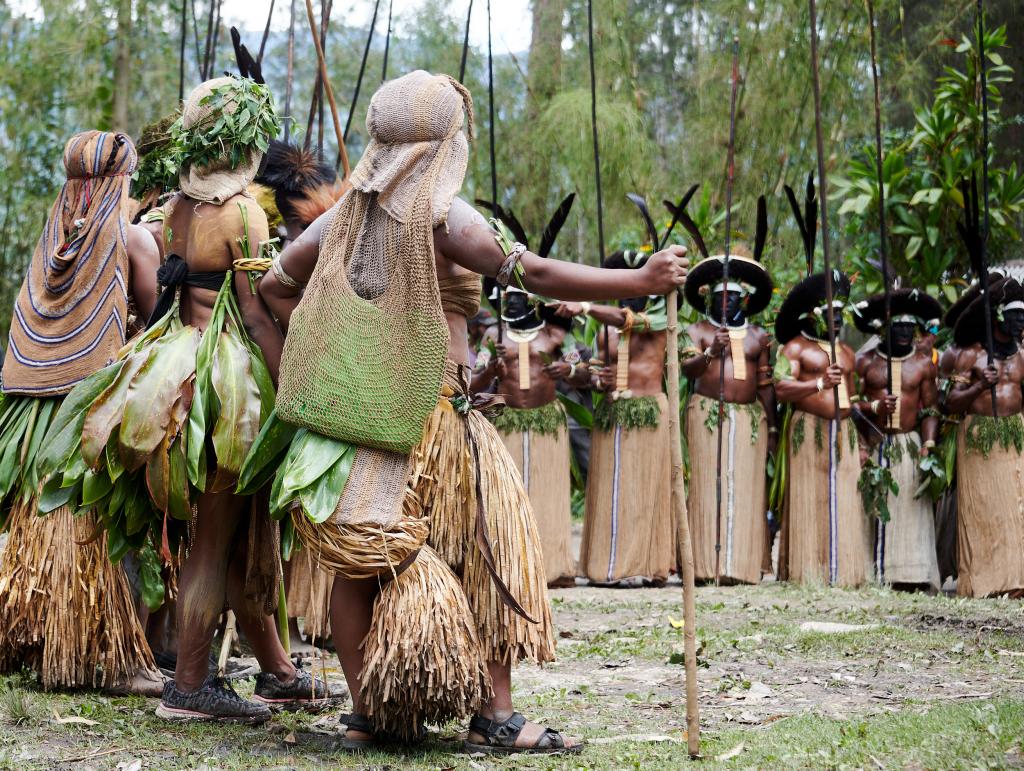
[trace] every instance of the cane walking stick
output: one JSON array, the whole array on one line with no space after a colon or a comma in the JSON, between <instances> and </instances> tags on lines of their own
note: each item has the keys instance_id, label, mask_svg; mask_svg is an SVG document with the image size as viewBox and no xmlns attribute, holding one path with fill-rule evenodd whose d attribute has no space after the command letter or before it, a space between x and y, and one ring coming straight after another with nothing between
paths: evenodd
<instances>
[{"instance_id":1,"label":"cane walking stick","mask_svg":"<svg viewBox=\"0 0 1024 771\"><path fill-rule=\"evenodd\" d=\"M672 477L672 499L681 559L684 607L684 652L686 679L686 700L687 742L689 755L696 758L699 754L699 717L696 642L695 632L696 622L693 554L687 517L685 511L685 496L681 440L679 386L680 382L678 348L678 291L672 291L666 297L668 321L667 334L667 382L669 410L669 435L671 447Z\"/></svg>"}]
</instances>

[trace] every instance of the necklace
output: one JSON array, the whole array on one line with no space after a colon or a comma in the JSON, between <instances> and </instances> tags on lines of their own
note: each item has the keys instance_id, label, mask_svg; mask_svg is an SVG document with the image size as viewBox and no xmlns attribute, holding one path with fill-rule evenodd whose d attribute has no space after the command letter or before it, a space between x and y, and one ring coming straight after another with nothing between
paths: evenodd
<instances>
[{"instance_id":1,"label":"necklace","mask_svg":"<svg viewBox=\"0 0 1024 771\"><path fill-rule=\"evenodd\" d=\"M506 325L506 333L511 340L518 343L528 343L533 341L546 326L544 321L540 325L534 328L522 330L517 330Z\"/></svg>"}]
</instances>

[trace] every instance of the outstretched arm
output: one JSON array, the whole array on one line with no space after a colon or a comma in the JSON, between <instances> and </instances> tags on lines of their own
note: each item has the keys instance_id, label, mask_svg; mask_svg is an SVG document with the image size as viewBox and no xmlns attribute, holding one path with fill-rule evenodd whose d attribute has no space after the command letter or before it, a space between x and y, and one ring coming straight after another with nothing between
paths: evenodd
<instances>
[{"instance_id":1,"label":"outstretched arm","mask_svg":"<svg viewBox=\"0 0 1024 771\"><path fill-rule=\"evenodd\" d=\"M623 299L648 295L662 295L685 282L687 263L684 247L673 246L652 256L641 269L605 270L563 261L544 258L528 251L523 255L524 287L532 292L564 300L594 300ZM442 226L435 230L435 244L445 257L466 268L483 275L495 277L506 257L495 240L493 231L481 214L463 200L455 199L449 212L447 227Z\"/></svg>"}]
</instances>

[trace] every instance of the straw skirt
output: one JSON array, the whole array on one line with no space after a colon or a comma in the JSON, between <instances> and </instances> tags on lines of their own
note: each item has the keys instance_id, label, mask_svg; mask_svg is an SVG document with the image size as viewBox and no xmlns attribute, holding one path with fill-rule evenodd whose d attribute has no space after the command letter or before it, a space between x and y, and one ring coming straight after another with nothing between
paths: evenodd
<instances>
[{"instance_id":1,"label":"straw skirt","mask_svg":"<svg viewBox=\"0 0 1024 771\"><path fill-rule=\"evenodd\" d=\"M541 433L533 430L499 431L503 442L521 476L532 506L544 559L545 573L549 584L570 582L576 575L576 562L572 554L570 497L571 491L570 451L568 426L562 425L555 434Z\"/></svg>"},{"instance_id":2,"label":"straw skirt","mask_svg":"<svg viewBox=\"0 0 1024 771\"><path fill-rule=\"evenodd\" d=\"M875 452L880 465L888 465L893 479L900 489L897 496L889 495L890 520L886 522L875 521L875 572L880 583L926 585L938 591L941 585L938 568L933 507L928 497L914 498L919 483L918 464L921 441L917 432L889 436L893 446L886 454L880 445Z\"/></svg>"},{"instance_id":3,"label":"straw skirt","mask_svg":"<svg viewBox=\"0 0 1024 771\"><path fill-rule=\"evenodd\" d=\"M789 450L789 481L787 489L780 547L780 579L798 582L819 582L840 586L859 586L866 581L871 571L871 549L872 531L864 511L858 487L860 468L856 431L852 420L843 421L838 432L836 422L796 411L790 423Z\"/></svg>"},{"instance_id":4,"label":"straw skirt","mask_svg":"<svg viewBox=\"0 0 1024 771\"><path fill-rule=\"evenodd\" d=\"M718 562L718 577L722 582L755 584L761 581L763 560L768 538L766 512L766 469L768 434L767 422L760 402L747 405L726 404L723 424L721 529ZM691 468L687 497L687 506L694 553L695 577L699 580L714 580L716 564L715 549L718 529L717 478L717 400L695 394L691 399L686 411L686 432Z\"/></svg>"},{"instance_id":5,"label":"straw skirt","mask_svg":"<svg viewBox=\"0 0 1024 771\"><path fill-rule=\"evenodd\" d=\"M95 538L96 520L90 513L76 517L64 506L43 517L36 516L37 505L34 499L14 507L10 515L8 540L0 559L0 672L15 672L26 666L39 673L44 688L112 687L125 684L138 670L155 668L123 567L109 563L104 535Z\"/></svg>"},{"instance_id":6,"label":"straw skirt","mask_svg":"<svg viewBox=\"0 0 1024 771\"><path fill-rule=\"evenodd\" d=\"M647 428L626 428L615 424L608 430L594 429L586 498L586 511L580 560L580 572L595 583L610 583L631 578L666 580L675 562L675 530L671 500L671 466L667 416L668 404L664 393L656 396L659 413L658 425Z\"/></svg>"},{"instance_id":7,"label":"straw skirt","mask_svg":"<svg viewBox=\"0 0 1024 771\"><path fill-rule=\"evenodd\" d=\"M979 420L979 416L969 416L959 427L957 455L957 543L959 570L958 595L973 597L988 597L1007 593L1018 594L1024 591L1024 468L1021 455L1014 446L1004 447L996 440L987 454L970 446L967 435L972 423ZM1021 421L1019 415L999 421Z\"/></svg>"}]
</instances>

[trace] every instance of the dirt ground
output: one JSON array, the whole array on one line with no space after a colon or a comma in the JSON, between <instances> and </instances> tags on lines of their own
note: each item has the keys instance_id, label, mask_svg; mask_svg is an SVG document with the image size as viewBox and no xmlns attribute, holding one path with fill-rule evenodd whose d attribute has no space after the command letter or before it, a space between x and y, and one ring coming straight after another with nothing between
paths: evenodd
<instances>
[{"instance_id":1,"label":"dirt ground","mask_svg":"<svg viewBox=\"0 0 1024 771\"><path fill-rule=\"evenodd\" d=\"M697 596L703 765L750 767L880 767L1023 766L1024 754L1024 603L1006 600L971 600L898 593L876 587L853 591L766 583L756 587L700 587ZM112 698L92 693L44 694L25 675L0 682L0 765L4 768L250 768L404 767L443 768L529 767L644 768L678 767L686 762L680 585L657 589L601 589L581 586L551 592L559 638L559 661L546 667L520 666L516 673L516 703L525 714L589 740L582 757L497 760L460 753L456 725L440 727L421 748L348 755L331 743L337 714L278 716L267 727L167 726L151 715L156 702L138 698ZM841 631L814 631L807 623L851 625ZM326 673L333 682L341 682L335 659L329 658ZM235 683L241 693L251 692L251 679Z\"/></svg>"}]
</instances>

